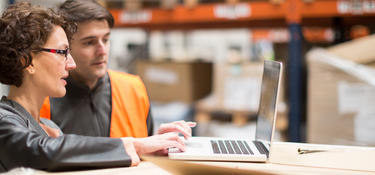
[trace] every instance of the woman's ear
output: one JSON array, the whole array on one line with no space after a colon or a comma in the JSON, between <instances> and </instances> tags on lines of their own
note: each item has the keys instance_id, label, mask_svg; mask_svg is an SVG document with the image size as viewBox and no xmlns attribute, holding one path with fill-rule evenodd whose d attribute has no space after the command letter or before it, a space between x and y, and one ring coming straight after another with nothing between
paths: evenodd
<instances>
[{"instance_id":1,"label":"woman's ear","mask_svg":"<svg viewBox=\"0 0 375 175\"><path fill-rule=\"evenodd\" d=\"M26 68L26 71L30 74L34 74L35 73L35 69L33 65L32 64L30 65Z\"/></svg>"}]
</instances>

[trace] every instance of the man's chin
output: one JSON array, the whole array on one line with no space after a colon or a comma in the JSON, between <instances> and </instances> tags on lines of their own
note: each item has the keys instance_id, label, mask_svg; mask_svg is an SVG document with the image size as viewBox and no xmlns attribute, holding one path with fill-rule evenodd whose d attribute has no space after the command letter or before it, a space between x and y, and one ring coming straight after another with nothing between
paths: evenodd
<instances>
[{"instance_id":1,"label":"man's chin","mask_svg":"<svg viewBox=\"0 0 375 175\"><path fill-rule=\"evenodd\" d=\"M107 71L107 69L103 69L95 71L95 73L96 77L101 78L105 76Z\"/></svg>"},{"instance_id":2,"label":"man's chin","mask_svg":"<svg viewBox=\"0 0 375 175\"><path fill-rule=\"evenodd\" d=\"M101 78L105 76L107 71L107 68L103 68L97 69L99 68L94 69L91 67L87 69L80 69L79 71L75 70L72 70L71 72L71 76L73 77L77 77L79 79L83 79L81 80L88 79L97 79Z\"/></svg>"}]
</instances>

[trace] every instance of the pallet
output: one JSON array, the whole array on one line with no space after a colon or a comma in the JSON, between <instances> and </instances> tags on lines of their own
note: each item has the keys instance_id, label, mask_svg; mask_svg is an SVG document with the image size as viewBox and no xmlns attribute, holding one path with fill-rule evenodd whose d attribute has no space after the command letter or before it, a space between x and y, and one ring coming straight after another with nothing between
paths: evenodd
<instances>
[{"instance_id":1,"label":"pallet","mask_svg":"<svg viewBox=\"0 0 375 175\"><path fill-rule=\"evenodd\" d=\"M243 126L248 123L248 121L252 118L250 114L242 112L229 112L231 113L225 112L226 115L230 115L231 117L230 121L235 125L238 126ZM212 120L222 120L224 119L217 116L218 111L213 112L201 111L196 111L196 115L194 117L195 121L196 121L199 123L207 123L211 121ZM223 111L222 113L224 113Z\"/></svg>"},{"instance_id":2,"label":"pallet","mask_svg":"<svg viewBox=\"0 0 375 175\"><path fill-rule=\"evenodd\" d=\"M230 110L226 110L221 108L217 108L216 105L208 105L204 103L197 103L195 106L195 114L194 119L199 123L208 123L213 120L222 120L230 122L237 126L243 126L247 124L248 122L257 120L256 119L257 111L252 111ZM282 132L286 131L288 128L288 113L286 112L278 112L277 114L276 129ZM227 115L224 118L223 115Z\"/></svg>"}]
</instances>

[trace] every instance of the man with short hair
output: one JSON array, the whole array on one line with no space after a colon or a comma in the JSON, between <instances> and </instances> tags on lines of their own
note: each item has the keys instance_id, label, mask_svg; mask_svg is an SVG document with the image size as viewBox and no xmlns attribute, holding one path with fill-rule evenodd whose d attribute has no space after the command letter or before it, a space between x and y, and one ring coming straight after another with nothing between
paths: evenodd
<instances>
[{"instance_id":1,"label":"man with short hair","mask_svg":"<svg viewBox=\"0 0 375 175\"><path fill-rule=\"evenodd\" d=\"M41 117L47 118L53 120L62 129L64 133L71 133L90 136L121 137L146 137L152 135L153 125L150 109L149 99L144 85L138 76L107 69L108 57L110 46L109 40L110 34L110 30L114 24L113 16L103 7L93 0L67 0L59 7L59 11L66 15L67 19L77 23L78 29L70 42L71 54L76 63L76 69L70 71L70 75L67 81L67 94L62 98L50 98L46 99L41 112ZM194 122L179 121L159 126L158 134L169 132L180 132L186 137L191 136L191 127L195 126Z\"/></svg>"}]
</instances>

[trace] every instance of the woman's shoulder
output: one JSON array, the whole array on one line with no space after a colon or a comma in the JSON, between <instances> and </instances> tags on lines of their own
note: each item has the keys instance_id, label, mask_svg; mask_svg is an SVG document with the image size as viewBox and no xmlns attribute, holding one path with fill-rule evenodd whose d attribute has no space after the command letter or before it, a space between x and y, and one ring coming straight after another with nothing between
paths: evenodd
<instances>
[{"instance_id":1,"label":"woman's shoulder","mask_svg":"<svg viewBox=\"0 0 375 175\"><path fill-rule=\"evenodd\" d=\"M2 99L0 102L0 117L4 117L9 116L17 115L17 111L9 104L5 102Z\"/></svg>"},{"instance_id":2,"label":"woman's shoulder","mask_svg":"<svg viewBox=\"0 0 375 175\"><path fill-rule=\"evenodd\" d=\"M6 100L5 101L4 97L3 97L0 102L0 120L5 120L20 123L27 123L27 121L22 117L20 112L10 103Z\"/></svg>"},{"instance_id":3,"label":"woman's shoulder","mask_svg":"<svg viewBox=\"0 0 375 175\"><path fill-rule=\"evenodd\" d=\"M10 122L16 124L25 124L28 122L21 117L19 117L19 114L13 109L7 105L0 103L0 121L5 121Z\"/></svg>"}]
</instances>

